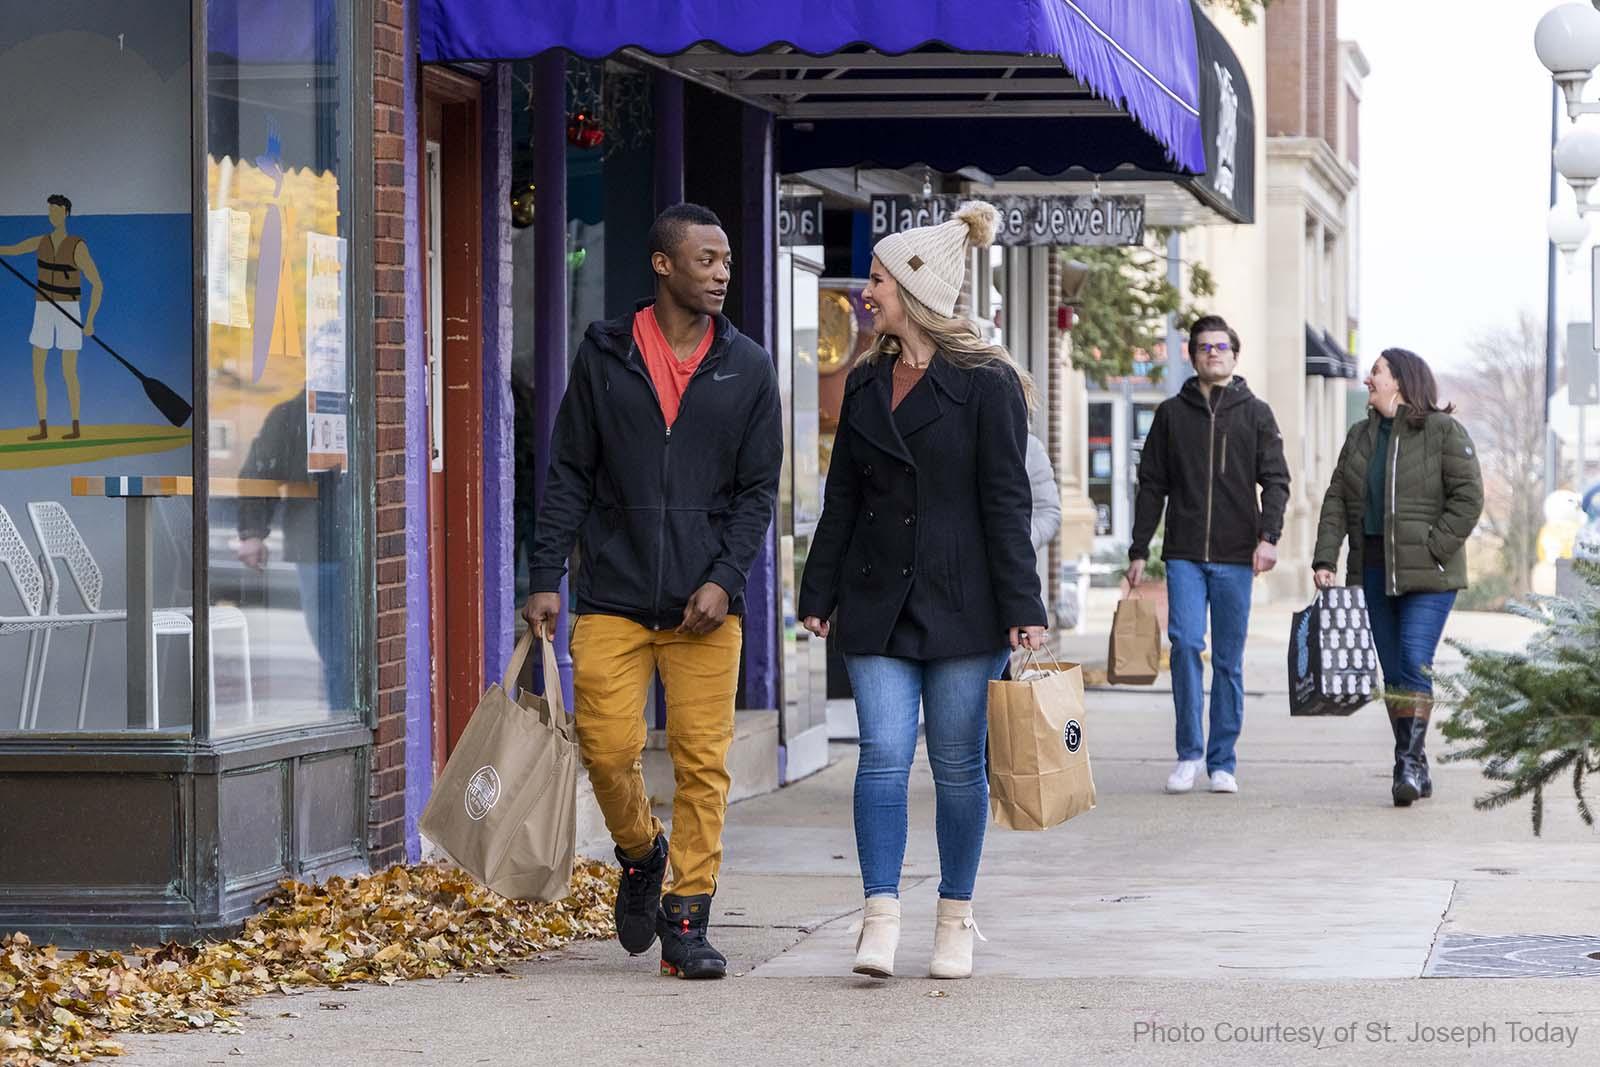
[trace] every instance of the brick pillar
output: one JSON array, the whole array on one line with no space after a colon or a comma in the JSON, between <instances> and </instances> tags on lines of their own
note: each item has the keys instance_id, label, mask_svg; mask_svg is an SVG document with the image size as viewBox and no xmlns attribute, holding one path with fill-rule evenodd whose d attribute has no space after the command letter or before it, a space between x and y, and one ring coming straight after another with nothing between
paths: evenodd
<instances>
[{"instance_id":1,"label":"brick pillar","mask_svg":"<svg viewBox=\"0 0 1600 1067\"><path fill-rule=\"evenodd\" d=\"M1062 468L1065 457L1062 391L1066 384L1061 364L1062 338L1059 322L1061 268L1062 252L1053 247L1048 250L1047 288L1043 311L1047 319L1047 358L1044 366L1047 379L1047 451L1060 493L1065 488ZM1047 575L1046 600L1048 605L1054 600L1054 585L1058 580L1062 555L1062 536L1065 526L1065 516L1063 508L1063 521L1056 537L1047 547Z\"/></svg>"},{"instance_id":2,"label":"brick pillar","mask_svg":"<svg viewBox=\"0 0 1600 1067\"><path fill-rule=\"evenodd\" d=\"M405 235L407 68L410 58L406 0L375 0L374 51L374 328L376 480L375 542L373 549L377 587L377 714L370 782L369 841L371 864L377 869L404 859L406 691L406 503L405 338L406 324Z\"/></svg>"}]
</instances>

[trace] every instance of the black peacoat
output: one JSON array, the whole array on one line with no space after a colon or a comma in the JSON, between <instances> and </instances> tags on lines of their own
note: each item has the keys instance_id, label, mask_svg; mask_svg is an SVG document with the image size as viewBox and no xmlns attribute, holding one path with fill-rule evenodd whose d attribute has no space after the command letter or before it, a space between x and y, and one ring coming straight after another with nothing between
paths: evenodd
<instances>
[{"instance_id":1,"label":"black peacoat","mask_svg":"<svg viewBox=\"0 0 1600 1067\"><path fill-rule=\"evenodd\" d=\"M994 652L1006 647L1009 627L1047 624L1031 541L1031 490L1025 463L1028 412L1014 371L1000 364L964 370L937 354L925 375L895 410L891 410L893 358L856 367L847 381L826 484L824 507L807 559L798 602L799 617L829 618L837 610L834 638L842 653L932 659Z\"/></svg>"}]
</instances>

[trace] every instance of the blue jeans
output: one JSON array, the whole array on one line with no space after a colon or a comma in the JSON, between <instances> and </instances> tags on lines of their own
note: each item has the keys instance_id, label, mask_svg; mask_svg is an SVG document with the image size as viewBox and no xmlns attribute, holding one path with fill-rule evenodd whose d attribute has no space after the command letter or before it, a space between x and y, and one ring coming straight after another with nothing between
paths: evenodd
<instances>
[{"instance_id":1,"label":"blue jeans","mask_svg":"<svg viewBox=\"0 0 1600 1067\"><path fill-rule=\"evenodd\" d=\"M987 732L987 685L1006 666L1007 654L1004 649L985 654L924 661L880 656L845 656L859 720L860 754L854 793L854 821L865 896L897 897L907 838L907 799L909 774L917 746L919 705L924 711L928 755L936 787L936 830L941 870L939 896L944 899L971 900L988 819L988 792L985 759Z\"/></svg>"},{"instance_id":2,"label":"blue jeans","mask_svg":"<svg viewBox=\"0 0 1600 1067\"><path fill-rule=\"evenodd\" d=\"M1204 756L1208 773L1235 771L1235 745L1242 728L1243 710L1242 662L1251 604L1253 569L1246 564L1211 564L1172 559L1166 563L1173 690L1176 715L1176 745L1178 760L1197 760ZM1201 655L1206 646L1208 608L1212 643L1212 679L1209 745L1203 728L1204 674Z\"/></svg>"},{"instance_id":3,"label":"blue jeans","mask_svg":"<svg viewBox=\"0 0 1600 1067\"><path fill-rule=\"evenodd\" d=\"M1432 669L1435 654L1457 595L1455 591L1407 593L1397 597L1387 595L1384 568L1374 567L1364 569L1363 582L1374 643L1380 662L1386 694L1391 698L1411 695L1431 697L1433 692Z\"/></svg>"}]
</instances>

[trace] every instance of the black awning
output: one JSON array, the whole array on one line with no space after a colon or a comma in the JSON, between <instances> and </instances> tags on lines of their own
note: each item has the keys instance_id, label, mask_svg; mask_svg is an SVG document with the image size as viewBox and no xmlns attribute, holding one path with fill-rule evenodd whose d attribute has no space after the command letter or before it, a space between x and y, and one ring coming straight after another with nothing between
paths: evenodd
<instances>
[{"instance_id":1,"label":"black awning","mask_svg":"<svg viewBox=\"0 0 1600 1067\"><path fill-rule=\"evenodd\" d=\"M1322 336L1325 346L1339 359L1343 366L1344 372L1342 376L1351 379L1359 379L1361 375L1357 359L1340 345L1328 331L1324 330Z\"/></svg>"},{"instance_id":2,"label":"black awning","mask_svg":"<svg viewBox=\"0 0 1600 1067\"><path fill-rule=\"evenodd\" d=\"M1200 108L1207 171L1186 181L1197 195L1237 222L1253 223L1255 215L1255 148L1256 128L1250 84L1236 54L1196 3L1194 9L1200 93Z\"/></svg>"},{"instance_id":3,"label":"black awning","mask_svg":"<svg viewBox=\"0 0 1600 1067\"><path fill-rule=\"evenodd\" d=\"M1329 378L1340 378L1349 377L1345 361L1326 333L1306 323L1305 330L1305 369L1307 374Z\"/></svg>"}]
</instances>

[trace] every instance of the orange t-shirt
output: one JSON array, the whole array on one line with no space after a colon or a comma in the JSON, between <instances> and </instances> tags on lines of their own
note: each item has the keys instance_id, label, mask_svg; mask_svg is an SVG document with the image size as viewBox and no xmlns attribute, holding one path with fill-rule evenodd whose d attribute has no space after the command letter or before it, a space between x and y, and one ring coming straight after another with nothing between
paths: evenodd
<instances>
[{"instance_id":1,"label":"orange t-shirt","mask_svg":"<svg viewBox=\"0 0 1600 1067\"><path fill-rule=\"evenodd\" d=\"M690 380L708 352L714 339L714 327L709 324L704 337L688 359L679 360L658 324L652 306L635 313L633 324L633 337L643 356L646 367L655 386L666 426L670 429L678 415L683 394Z\"/></svg>"}]
</instances>

